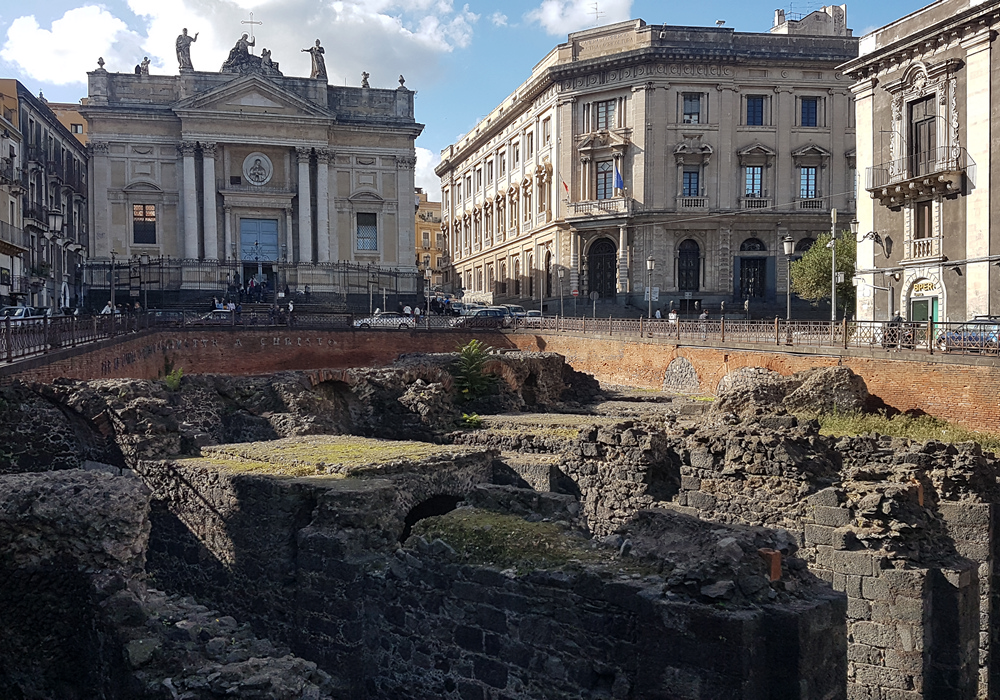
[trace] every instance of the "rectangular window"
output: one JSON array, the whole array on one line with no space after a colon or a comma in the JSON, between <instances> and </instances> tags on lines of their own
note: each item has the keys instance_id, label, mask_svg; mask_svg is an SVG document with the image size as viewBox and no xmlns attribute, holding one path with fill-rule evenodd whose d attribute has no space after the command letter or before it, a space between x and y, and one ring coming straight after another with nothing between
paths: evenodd
<instances>
[{"instance_id":1,"label":"rectangular window","mask_svg":"<svg viewBox=\"0 0 1000 700\"><path fill-rule=\"evenodd\" d=\"M492 184L494 177L494 166L493 161L489 161L486 166L486 172L487 184Z\"/></svg>"},{"instance_id":2,"label":"rectangular window","mask_svg":"<svg viewBox=\"0 0 1000 700\"><path fill-rule=\"evenodd\" d=\"M700 173L700 169L696 168L690 169L686 168L683 172L682 192L682 196L687 197L696 197L700 196L700 189L699 185Z\"/></svg>"},{"instance_id":3,"label":"rectangular window","mask_svg":"<svg viewBox=\"0 0 1000 700\"><path fill-rule=\"evenodd\" d=\"M439 231L436 235L436 247L442 250L445 246L444 241L444 234Z\"/></svg>"},{"instance_id":4,"label":"rectangular window","mask_svg":"<svg viewBox=\"0 0 1000 700\"><path fill-rule=\"evenodd\" d=\"M520 144L518 143L513 144L512 163L512 167L518 168L520 164Z\"/></svg>"},{"instance_id":5,"label":"rectangular window","mask_svg":"<svg viewBox=\"0 0 1000 700\"><path fill-rule=\"evenodd\" d=\"M71 126L71 133L78 134L83 134L83 123L72 123Z\"/></svg>"},{"instance_id":6,"label":"rectangular window","mask_svg":"<svg viewBox=\"0 0 1000 700\"><path fill-rule=\"evenodd\" d=\"M763 197L762 178L763 166L749 166L745 168L745 197L759 198Z\"/></svg>"},{"instance_id":7,"label":"rectangular window","mask_svg":"<svg viewBox=\"0 0 1000 700\"><path fill-rule=\"evenodd\" d=\"M818 127L818 98L801 98L801 120L800 125L804 127Z\"/></svg>"},{"instance_id":8,"label":"rectangular window","mask_svg":"<svg viewBox=\"0 0 1000 700\"><path fill-rule=\"evenodd\" d=\"M609 160L607 161L601 161L597 163L597 200L614 198L614 169L613 162Z\"/></svg>"},{"instance_id":9,"label":"rectangular window","mask_svg":"<svg viewBox=\"0 0 1000 700\"><path fill-rule=\"evenodd\" d=\"M547 146L551 144L551 118L545 118L542 123L542 139L543 145Z\"/></svg>"},{"instance_id":10,"label":"rectangular window","mask_svg":"<svg viewBox=\"0 0 1000 700\"><path fill-rule=\"evenodd\" d=\"M481 168L477 168L475 172L475 182L477 191L481 190L483 185L483 173Z\"/></svg>"},{"instance_id":11,"label":"rectangular window","mask_svg":"<svg viewBox=\"0 0 1000 700\"><path fill-rule=\"evenodd\" d=\"M462 204L463 200L463 194L462 187L461 183L456 185L456 196L458 204Z\"/></svg>"},{"instance_id":12,"label":"rectangular window","mask_svg":"<svg viewBox=\"0 0 1000 700\"><path fill-rule=\"evenodd\" d=\"M701 94L689 93L683 94L683 123L689 123L696 124L702 122L701 115Z\"/></svg>"},{"instance_id":13,"label":"rectangular window","mask_svg":"<svg viewBox=\"0 0 1000 700\"><path fill-rule=\"evenodd\" d=\"M800 188L799 197L802 199L812 199L817 198L817 167L813 166L800 167Z\"/></svg>"},{"instance_id":14,"label":"rectangular window","mask_svg":"<svg viewBox=\"0 0 1000 700\"><path fill-rule=\"evenodd\" d=\"M929 238L933 236L933 226L932 201L923 201L916 203L916 219L913 239Z\"/></svg>"},{"instance_id":15,"label":"rectangular window","mask_svg":"<svg viewBox=\"0 0 1000 700\"><path fill-rule=\"evenodd\" d=\"M616 100L609 100L596 103L596 126L597 130L605 130L614 128L615 124L615 120Z\"/></svg>"},{"instance_id":16,"label":"rectangular window","mask_svg":"<svg viewBox=\"0 0 1000 700\"><path fill-rule=\"evenodd\" d=\"M377 251L378 247L377 214L373 213L357 213L357 249L360 251Z\"/></svg>"},{"instance_id":17,"label":"rectangular window","mask_svg":"<svg viewBox=\"0 0 1000 700\"><path fill-rule=\"evenodd\" d=\"M746 124L760 126L764 125L764 96L748 96L746 102Z\"/></svg>"},{"instance_id":18,"label":"rectangular window","mask_svg":"<svg viewBox=\"0 0 1000 700\"><path fill-rule=\"evenodd\" d=\"M465 181L465 185L466 195L471 198L473 195L472 174L466 176Z\"/></svg>"},{"instance_id":19,"label":"rectangular window","mask_svg":"<svg viewBox=\"0 0 1000 700\"><path fill-rule=\"evenodd\" d=\"M150 204L133 204L133 242L137 245L152 245L156 244L156 205Z\"/></svg>"},{"instance_id":20,"label":"rectangular window","mask_svg":"<svg viewBox=\"0 0 1000 700\"><path fill-rule=\"evenodd\" d=\"M532 158L534 154L534 136L533 132L528 132L526 136L526 158Z\"/></svg>"},{"instance_id":21,"label":"rectangular window","mask_svg":"<svg viewBox=\"0 0 1000 700\"><path fill-rule=\"evenodd\" d=\"M422 248L430 248L430 232L426 230L422 232Z\"/></svg>"},{"instance_id":22,"label":"rectangular window","mask_svg":"<svg viewBox=\"0 0 1000 700\"><path fill-rule=\"evenodd\" d=\"M498 174L501 178L506 174L507 170L507 161L505 152L499 155L499 168Z\"/></svg>"}]
</instances>

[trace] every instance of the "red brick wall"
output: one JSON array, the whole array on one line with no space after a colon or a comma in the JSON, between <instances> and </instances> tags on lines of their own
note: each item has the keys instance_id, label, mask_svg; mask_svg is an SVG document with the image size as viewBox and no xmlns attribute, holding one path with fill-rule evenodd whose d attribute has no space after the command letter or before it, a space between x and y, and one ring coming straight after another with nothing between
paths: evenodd
<instances>
[{"instance_id":1,"label":"red brick wall","mask_svg":"<svg viewBox=\"0 0 1000 700\"><path fill-rule=\"evenodd\" d=\"M286 369L344 368L360 366L385 366L407 352L450 352L474 336L495 347L550 351L562 354L578 370L591 373L603 382L659 389L670 361L685 356L697 371L702 390L709 395L728 371L748 366L768 368L785 375L815 367L844 364L866 379L869 391L897 410L920 410L976 429L997 430L1000 425L1000 368L994 359L940 355L899 355L875 351L840 355L769 352L754 350L677 346L656 339L643 341L564 334L504 334L486 331L474 333L455 331L414 332L392 331L278 332L214 329L206 331L163 332L133 336L65 351L0 368L0 382L16 377L26 381L50 381L59 377L87 379L131 377L154 378L162 374L167 361L189 373L263 374Z\"/></svg>"},{"instance_id":2,"label":"red brick wall","mask_svg":"<svg viewBox=\"0 0 1000 700\"><path fill-rule=\"evenodd\" d=\"M544 336L532 334L511 335L511 339L523 350L545 350L563 354L575 369L590 373L603 382L655 389L661 388L667 367L677 357L686 357L697 371L702 391L712 395L725 373L744 367L762 367L787 375L814 367L845 365L864 378L871 393L898 410L919 410L975 429L997 431L1000 427L1000 366L995 359L946 355L900 355L876 351L841 355L768 352L753 350L676 346L663 342L587 337L553 333Z\"/></svg>"},{"instance_id":3,"label":"red brick wall","mask_svg":"<svg viewBox=\"0 0 1000 700\"><path fill-rule=\"evenodd\" d=\"M132 336L34 358L0 369L0 381L16 377L24 381L50 381L59 377L86 379L117 378L155 378L162 375L167 364L188 373L218 373L242 375L254 375L286 370L383 366L410 352L451 352L475 336L497 348L514 348L513 343L500 332L441 331L425 332L387 331L257 331L213 329L204 331L158 332Z\"/></svg>"}]
</instances>

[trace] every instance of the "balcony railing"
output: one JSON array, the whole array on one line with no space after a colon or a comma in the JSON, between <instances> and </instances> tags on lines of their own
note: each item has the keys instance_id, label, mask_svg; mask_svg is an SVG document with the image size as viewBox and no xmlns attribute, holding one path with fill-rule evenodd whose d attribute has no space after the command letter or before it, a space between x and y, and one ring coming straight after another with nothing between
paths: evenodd
<instances>
[{"instance_id":1,"label":"balcony railing","mask_svg":"<svg viewBox=\"0 0 1000 700\"><path fill-rule=\"evenodd\" d=\"M629 215L630 211L631 198L621 197L579 202L567 202L569 216Z\"/></svg>"},{"instance_id":2,"label":"balcony railing","mask_svg":"<svg viewBox=\"0 0 1000 700\"><path fill-rule=\"evenodd\" d=\"M708 197L693 197L683 196L677 198L677 207L680 209L706 209L708 206Z\"/></svg>"},{"instance_id":3,"label":"balcony railing","mask_svg":"<svg viewBox=\"0 0 1000 700\"><path fill-rule=\"evenodd\" d=\"M942 241L939 235L938 237L931 237L905 240L904 251L904 260L919 260L937 258L941 257Z\"/></svg>"},{"instance_id":4,"label":"balcony railing","mask_svg":"<svg viewBox=\"0 0 1000 700\"><path fill-rule=\"evenodd\" d=\"M767 197L746 196L741 198L740 199L740 208L745 209L766 209L772 207L771 198Z\"/></svg>"},{"instance_id":5,"label":"balcony railing","mask_svg":"<svg viewBox=\"0 0 1000 700\"><path fill-rule=\"evenodd\" d=\"M822 210L826 208L825 201L823 198L805 198L797 200L797 210Z\"/></svg>"},{"instance_id":6,"label":"balcony railing","mask_svg":"<svg viewBox=\"0 0 1000 700\"><path fill-rule=\"evenodd\" d=\"M899 208L906 200L929 195L958 193L962 188L964 176L974 176L975 164L964 149L956 146L943 146L893 160L867 169L866 176L866 189L882 204L891 208Z\"/></svg>"},{"instance_id":7,"label":"balcony railing","mask_svg":"<svg viewBox=\"0 0 1000 700\"><path fill-rule=\"evenodd\" d=\"M26 150L27 152L27 160L38 163L44 162L45 158L45 151L40 145L29 145Z\"/></svg>"},{"instance_id":8,"label":"balcony railing","mask_svg":"<svg viewBox=\"0 0 1000 700\"><path fill-rule=\"evenodd\" d=\"M28 247L26 241L26 237L23 230L5 222L0 222L0 240L18 247L27 251Z\"/></svg>"},{"instance_id":9,"label":"balcony railing","mask_svg":"<svg viewBox=\"0 0 1000 700\"><path fill-rule=\"evenodd\" d=\"M12 158L0 158L0 184L9 185L20 184L20 180L16 177L14 165Z\"/></svg>"},{"instance_id":10,"label":"balcony railing","mask_svg":"<svg viewBox=\"0 0 1000 700\"><path fill-rule=\"evenodd\" d=\"M48 218L46 210L42 205L29 203L25 202L23 209L23 217L27 220L32 220L46 228L48 223Z\"/></svg>"}]
</instances>

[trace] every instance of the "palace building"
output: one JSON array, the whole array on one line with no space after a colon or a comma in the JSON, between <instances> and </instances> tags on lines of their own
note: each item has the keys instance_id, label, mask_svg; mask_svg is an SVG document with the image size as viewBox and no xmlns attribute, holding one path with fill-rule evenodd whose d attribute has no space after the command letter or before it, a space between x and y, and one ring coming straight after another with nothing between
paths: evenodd
<instances>
[{"instance_id":1,"label":"palace building","mask_svg":"<svg viewBox=\"0 0 1000 700\"><path fill-rule=\"evenodd\" d=\"M252 280L273 290L303 291L308 284L314 299L348 301L352 294L367 301L372 288L394 287L402 293L418 293L413 210L415 139L423 128L414 119L414 92L405 87L402 75L397 89L328 86L323 50L318 41L308 49L313 58L312 77L285 77L268 49L252 54L253 40L239 39L220 71L194 70L191 54L197 47L185 29L177 43L179 75L149 75L147 63L126 74L107 71L102 63L90 73L88 97L81 113L86 117L92 201L102 203L91 208L91 293L106 298L107 264L115 264L115 283L130 287L133 296L152 287L156 301L204 299L207 292L232 292ZM119 259L131 261L128 276L117 269Z\"/></svg>"},{"instance_id":2,"label":"palace building","mask_svg":"<svg viewBox=\"0 0 1000 700\"><path fill-rule=\"evenodd\" d=\"M854 110L850 82L836 67L857 55L857 42L847 27L845 6L831 6L797 19L777 12L771 33L739 33L731 29L653 25L636 20L573 33L536 65L530 77L458 142L444 149L436 172L441 179L443 228L450 246L455 286L476 299L544 305L555 297L572 294L646 308L647 287L656 307L708 308L714 313L747 304L756 315L783 310L788 271L781 241L790 235L800 252L831 227L832 208L846 221L853 216L855 197Z\"/></svg>"},{"instance_id":3,"label":"palace building","mask_svg":"<svg viewBox=\"0 0 1000 700\"><path fill-rule=\"evenodd\" d=\"M991 51L1000 25L1000 2L968 2L964 0L940 0L875 31L861 39L861 56L842 68L853 78L857 112L857 151L859 168L864 167L864 195L858 205L858 318L884 321L899 313L908 321L965 321L981 315L1000 315L1000 201L992 196L993 155L1000 163L1000 141L995 137L1000 124L993 87L1000 93L1000 55Z\"/></svg>"}]
</instances>

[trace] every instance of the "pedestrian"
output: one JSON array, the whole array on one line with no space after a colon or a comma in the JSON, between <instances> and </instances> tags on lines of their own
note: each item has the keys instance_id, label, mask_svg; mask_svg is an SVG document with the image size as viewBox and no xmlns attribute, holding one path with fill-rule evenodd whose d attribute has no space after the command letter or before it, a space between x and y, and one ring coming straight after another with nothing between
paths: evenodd
<instances>
[{"instance_id":1,"label":"pedestrian","mask_svg":"<svg viewBox=\"0 0 1000 700\"><path fill-rule=\"evenodd\" d=\"M671 308L668 313L668 323L672 329L676 329L678 321L678 314L675 309Z\"/></svg>"},{"instance_id":2,"label":"pedestrian","mask_svg":"<svg viewBox=\"0 0 1000 700\"><path fill-rule=\"evenodd\" d=\"M657 308L655 312L655 318L657 319L661 319L662 317L660 308Z\"/></svg>"},{"instance_id":3,"label":"pedestrian","mask_svg":"<svg viewBox=\"0 0 1000 700\"><path fill-rule=\"evenodd\" d=\"M112 314L112 306L110 301L108 301L105 306L100 313L102 315L108 315Z\"/></svg>"},{"instance_id":4,"label":"pedestrian","mask_svg":"<svg viewBox=\"0 0 1000 700\"><path fill-rule=\"evenodd\" d=\"M290 299L287 306L288 312L288 320L287 318L288 327L294 327L294 302Z\"/></svg>"},{"instance_id":5,"label":"pedestrian","mask_svg":"<svg viewBox=\"0 0 1000 700\"><path fill-rule=\"evenodd\" d=\"M409 305L405 305L403 308L403 314L406 316L412 316L412 309Z\"/></svg>"},{"instance_id":6,"label":"pedestrian","mask_svg":"<svg viewBox=\"0 0 1000 700\"><path fill-rule=\"evenodd\" d=\"M699 326L703 339L707 337L707 322L709 315L707 309L703 309L701 314L699 316Z\"/></svg>"}]
</instances>

